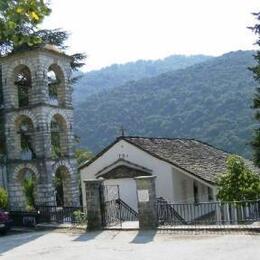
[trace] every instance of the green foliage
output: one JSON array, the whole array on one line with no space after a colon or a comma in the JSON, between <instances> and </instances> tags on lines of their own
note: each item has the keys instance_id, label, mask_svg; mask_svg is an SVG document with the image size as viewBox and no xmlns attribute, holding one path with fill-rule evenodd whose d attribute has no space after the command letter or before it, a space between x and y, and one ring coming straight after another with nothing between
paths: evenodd
<instances>
[{"instance_id":1,"label":"green foliage","mask_svg":"<svg viewBox=\"0 0 260 260\"><path fill-rule=\"evenodd\" d=\"M89 151L86 149L82 148L78 148L77 150L76 148L75 154L78 165L80 165L85 162L89 160L93 157L93 154Z\"/></svg>"},{"instance_id":2,"label":"green foliage","mask_svg":"<svg viewBox=\"0 0 260 260\"><path fill-rule=\"evenodd\" d=\"M254 150L254 157L253 155L254 161L256 166L260 167L260 129L259 127L255 129L254 139L252 142L252 146ZM259 123L260 121L260 86L256 87L256 90L253 101L253 107L255 110L255 118ZM253 73L255 79L259 84L260 82L260 51L258 50L255 56L254 56L257 63L256 66L250 68L250 69ZM252 27L251 26L252 31L256 34L258 38L256 42L257 45L260 46L260 23L259 23ZM260 16L260 12L258 13L254 13L255 16L258 22L260 22Z\"/></svg>"},{"instance_id":3,"label":"green foliage","mask_svg":"<svg viewBox=\"0 0 260 260\"><path fill-rule=\"evenodd\" d=\"M61 143L60 138L61 140L60 133L54 132L55 133L51 133L51 143L52 147L51 151L51 155L53 159L56 159L62 156Z\"/></svg>"},{"instance_id":4,"label":"green foliage","mask_svg":"<svg viewBox=\"0 0 260 260\"><path fill-rule=\"evenodd\" d=\"M45 17L50 15L51 10L48 4L43 0L0 0L0 57L10 53L32 48L42 46L46 44L51 44L57 46L62 49L66 48L65 42L68 38L68 33L57 29L49 30L43 29L39 29L39 25L41 24ZM85 54L77 53L72 56L71 68L76 70L85 64L81 61L85 60Z\"/></svg>"},{"instance_id":5,"label":"green foliage","mask_svg":"<svg viewBox=\"0 0 260 260\"><path fill-rule=\"evenodd\" d=\"M54 183L56 194L56 201L58 206L63 206L64 204L64 200L63 183L63 175L61 169L57 169L59 170L57 171L54 179Z\"/></svg>"},{"instance_id":6,"label":"green foliage","mask_svg":"<svg viewBox=\"0 0 260 260\"><path fill-rule=\"evenodd\" d=\"M28 209L30 208L34 208L35 204L35 185L34 178L32 176L28 176L24 179L23 184L23 190L25 195L26 201L26 205Z\"/></svg>"},{"instance_id":7,"label":"green foliage","mask_svg":"<svg viewBox=\"0 0 260 260\"><path fill-rule=\"evenodd\" d=\"M168 72L155 77L129 82L121 86L112 88L86 97L84 102L75 105L75 130L81 141L81 147L87 147L94 152L98 152L113 141L120 133L120 126L126 127L126 134L132 135L195 138L209 143L230 152L239 154L248 158L251 158L251 147L249 143L255 124L253 117L253 112L250 108L256 83L247 68L255 64L252 51L237 51L196 64L187 68ZM114 72L107 73L107 78L114 78Z\"/></svg>"},{"instance_id":8,"label":"green foliage","mask_svg":"<svg viewBox=\"0 0 260 260\"><path fill-rule=\"evenodd\" d=\"M219 200L224 201L233 201L254 200L260 198L260 179L259 175L251 171L245 164L241 157L232 155L227 158L227 170L224 174L220 176L217 182L219 190L217 196Z\"/></svg>"},{"instance_id":9,"label":"green foliage","mask_svg":"<svg viewBox=\"0 0 260 260\"><path fill-rule=\"evenodd\" d=\"M88 150L84 148L77 148L75 152L75 154L78 165L79 166L85 162L89 160L93 157L93 154ZM82 203L82 192L81 185L80 174L78 170L79 192L80 190L80 200Z\"/></svg>"},{"instance_id":10,"label":"green foliage","mask_svg":"<svg viewBox=\"0 0 260 260\"><path fill-rule=\"evenodd\" d=\"M29 105L29 90L27 86L19 86L18 89L18 101L19 107L25 107Z\"/></svg>"},{"instance_id":11,"label":"green foliage","mask_svg":"<svg viewBox=\"0 0 260 260\"><path fill-rule=\"evenodd\" d=\"M39 24L43 21L44 17L49 15L51 11L47 4L42 0L10 0L8 1L4 0L0 0L0 47L2 55L14 48L25 45L27 46L31 46L42 43L42 38L34 34Z\"/></svg>"},{"instance_id":12,"label":"green foliage","mask_svg":"<svg viewBox=\"0 0 260 260\"><path fill-rule=\"evenodd\" d=\"M8 195L6 191L2 188L0 186L0 208L5 209L7 209L8 205Z\"/></svg>"},{"instance_id":13,"label":"green foliage","mask_svg":"<svg viewBox=\"0 0 260 260\"><path fill-rule=\"evenodd\" d=\"M83 212L79 210L73 212L74 222L78 225L82 225L86 224L87 220L87 216L86 213Z\"/></svg>"},{"instance_id":14,"label":"green foliage","mask_svg":"<svg viewBox=\"0 0 260 260\"><path fill-rule=\"evenodd\" d=\"M54 99L58 99L58 90L56 82L55 84L50 84L48 85L49 97Z\"/></svg>"}]
</instances>

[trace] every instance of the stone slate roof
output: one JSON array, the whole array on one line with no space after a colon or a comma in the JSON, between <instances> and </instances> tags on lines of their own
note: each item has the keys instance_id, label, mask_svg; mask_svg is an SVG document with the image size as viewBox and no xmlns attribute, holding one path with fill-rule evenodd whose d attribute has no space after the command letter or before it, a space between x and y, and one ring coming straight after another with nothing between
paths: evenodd
<instances>
[{"instance_id":1,"label":"stone slate roof","mask_svg":"<svg viewBox=\"0 0 260 260\"><path fill-rule=\"evenodd\" d=\"M214 147L210 145L197 140L191 139L177 139L157 138L135 137L121 137L126 141L138 147L156 157L172 164L210 183L215 183L216 177L220 174L224 173L226 169L226 159L230 154ZM245 163L254 170L256 170L251 162L245 159Z\"/></svg>"},{"instance_id":2,"label":"stone slate roof","mask_svg":"<svg viewBox=\"0 0 260 260\"><path fill-rule=\"evenodd\" d=\"M212 146L206 143L193 139L182 139L178 138L174 139L166 138L155 138L131 136L121 136L114 142L107 147L88 162L80 166L79 170L87 166L96 160L114 145L121 140L128 142L142 150L159 159L167 162L211 184L215 184L217 175L218 176L226 171L226 160L229 155L229 153ZM255 172L259 173L259 169L255 167L252 162L243 158L246 165Z\"/></svg>"}]
</instances>

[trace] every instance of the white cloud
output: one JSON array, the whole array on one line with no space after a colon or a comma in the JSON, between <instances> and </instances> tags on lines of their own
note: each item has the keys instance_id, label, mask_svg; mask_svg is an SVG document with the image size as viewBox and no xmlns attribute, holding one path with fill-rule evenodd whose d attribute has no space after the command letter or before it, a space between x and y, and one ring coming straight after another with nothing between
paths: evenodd
<instances>
[{"instance_id":1,"label":"white cloud","mask_svg":"<svg viewBox=\"0 0 260 260\"><path fill-rule=\"evenodd\" d=\"M44 25L50 28L59 27L71 32L69 44L73 52L84 52L89 56L86 69L96 69L114 63L120 63L140 59L157 59L173 54L201 54L218 55L233 50L254 48L253 44L256 39L251 31L246 28L256 22L250 12L260 11L260 5L258 0L138 0L78 0L70 1L52 0L51 6L53 10L52 14L46 21Z\"/></svg>"}]
</instances>

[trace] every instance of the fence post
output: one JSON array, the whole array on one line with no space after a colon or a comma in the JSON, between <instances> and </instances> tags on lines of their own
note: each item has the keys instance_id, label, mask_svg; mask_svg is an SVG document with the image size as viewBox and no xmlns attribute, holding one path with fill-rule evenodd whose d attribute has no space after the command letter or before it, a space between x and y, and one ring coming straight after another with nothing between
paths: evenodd
<instances>
[{"instance_id":1,"label":"fence post","mask_svg":"<svg viewBox=\"0 0 260 260\"><path fill-rule=\"evenodd\" d=\"M140 229L155 229L158 225L157 212L156 197L155 182L156 176L140 176L142 177L137 177L135 178L137 189L138 206L139 220L139 225Z\"/></svg>"},{"instance_id":2,"label":"fence post","mask_svg":"<svg viewBox=\"0 0 260 260\"><path fill-rule=\"evenodd\" d=\"M101 190L101 186L103 182L103 180L98 179L94 179L92 180L86 180L84 181L85 185L86 195L86 200L87 220L88 220L87 227L88 230L98 230L102 229L102 223L101 202L101 196L100 192Z\"/></svg>"}]
</instances>

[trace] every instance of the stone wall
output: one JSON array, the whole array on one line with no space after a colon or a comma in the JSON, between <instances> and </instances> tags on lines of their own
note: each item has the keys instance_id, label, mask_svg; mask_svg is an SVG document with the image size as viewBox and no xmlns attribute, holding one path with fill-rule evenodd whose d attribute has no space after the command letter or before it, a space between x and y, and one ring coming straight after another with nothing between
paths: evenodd
<instances>
[{"instance_id":1,"label":"stone wall","mask_svg":"<svg viewBox=\"0 0 260 260\"><path fill-rule=\"evenodd\" d=\"M5 166L0 164L0 186L1 188L5 188L5 184L7 183L6 176L6 168Z\"/></svg>"}]
</instances>

